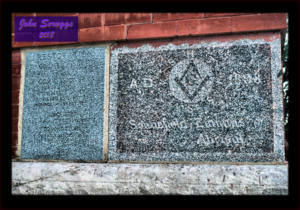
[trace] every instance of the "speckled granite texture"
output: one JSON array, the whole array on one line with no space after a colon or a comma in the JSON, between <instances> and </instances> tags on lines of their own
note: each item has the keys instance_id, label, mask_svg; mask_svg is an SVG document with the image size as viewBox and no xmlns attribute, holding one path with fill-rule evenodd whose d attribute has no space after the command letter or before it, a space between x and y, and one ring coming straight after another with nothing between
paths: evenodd
<instances>
[{"instance_id":1,"label":"speckled granite texture","mask_svg":"<svg viewBox=\"0 0 300 210\"><path fill-rule=\"evenodd\" d=\"M66 160L103 160L103 119L105 79L105 47L94 46L92 47L69 48L63 49L52 49L26 52L25 82L24 89L21 153L21 158L26 159L43 159Z\"/></svg>"},{"instance_id":2,"label":"speckled granite texture","mask_svg":"<svg viewBox=\"0 0 300 210\"><path fill-rule=\"evenodd\" d=\"M216 161L253 162L284 161L284 146L281 71L281 48L280 39L266 41L262 39L250 40L245 38L237 41L217 42L203 42L190 46L186 44L178 45L168 44L156 48L146 44L137 48L122 47L113 49L110 66L110 101L109 124L109 160L152 161Z\"/></svg>"},{"instance_id":3,"label":"speckled granite texture","mask_svg":"<svg viewBox=\"0 0 300 210\"><path fill-rule=\"evenodd\" d=\"M168 195L172 194L185 195L288 195L288 169L287 165L238 165L182 164L137 164L87 163L21 162L12 162L12 194L17 195L114 195L131 195L160 194Z\"/></svg>"}]
</instances>

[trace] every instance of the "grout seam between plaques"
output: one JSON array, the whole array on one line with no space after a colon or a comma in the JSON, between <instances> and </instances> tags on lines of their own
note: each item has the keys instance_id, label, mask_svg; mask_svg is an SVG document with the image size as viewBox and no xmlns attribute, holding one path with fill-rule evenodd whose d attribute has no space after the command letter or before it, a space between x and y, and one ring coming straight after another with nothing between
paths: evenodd
<instances>
[{"instance_id":1,"label":"grout seam between plaques","mask_svg":"<svg viewBox=\"0 0 300 210\"><path fill-rule=\"evenodd\" d=\"M105 88L104 95L105 93L104 110L104 131L103 138L104 136L103 149L104 161L107 161L108 159L108 129L109 123L108 125L109 117L108 118L109 110L109 75L110 53L110 49L112 44L108 44L106 47L105 64Z\"/></svg>"},{"instance_id":2,"label":"grout seam between plaques","mask_svg":"<svg viewBox=\"0 0 300 210\"><path fill-rule=\"evenodd\" d=\"M25 50L21 50L21 74L20 83L19 100L19 108L18 125L18 138L16 154L17 157L21 157L21 151L22 129L23 111L23 106L24 92L25 74L26 57Z\"/></svg>"}]
</instances>

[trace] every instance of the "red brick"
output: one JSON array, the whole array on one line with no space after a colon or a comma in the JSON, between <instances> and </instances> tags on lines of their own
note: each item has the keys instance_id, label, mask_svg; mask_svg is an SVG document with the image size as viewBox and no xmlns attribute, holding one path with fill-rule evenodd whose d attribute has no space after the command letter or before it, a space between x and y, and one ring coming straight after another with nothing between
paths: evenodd
<instances>
[{"instance_id":1,"label":"red brick","mask_svg":"<svg viewBox=\"0 0 300 210\"><path fill-rule=\"evenodd\" d=\"M12 135L12 145L13 147L17 147L18 141L18 133L17 132L13 132Z\"/></svg>"},{"instance_id":2,"label":"red brick","mask_svg":"<svg viewBox=\"0 0 300 210\"><path fill-rule=\"evenodd\" d=\"M12 67L12 75L20 75L21 65L22 64L13 64Z\"/></svg>"},{"instance_id":3,"label":"red brick","mask_svg":"<svg viewBox=\"0 0 300 210\"><path fill-rule=\"evenodd\" d=\"M252 14L250 13L204 13L204 17L217 17L232 16L236 16L246 14Z\"/></svg>"},{"instance_id":4,"label":"red brick","mask_svg":"<svg viewBox=\"0 0 300 210\"><path fill-rule=\"evenodd\" d=\"M190 20L178 21L177 24L177 34L181 36L184 35L196 35L211 34L226 33L231 32L231 18L217 18L215 19L210 19Z\"/></svg>"},{"instance_id":5,"label":"red brick","mask_svg":"<svg viewBox=\"0 0 300 210\"><path fill-rule=\"evenodd\" d=\"M32 45L37 46L48 46L57 45L72 44L77 43L78 42L34 42L34 44Z\"/></svg>"},{"instance_id":6,"label":"red brick","mask_svg":"<svg viewBox=\"0 0 300 210\"><path fill-rule=\"evenodd\" d=\"M90 28L80 29L79 32L79 42L87 42L98 41L102 40L101 37L102 39L101 35L103 30L102 27L93 27L95 28Z\"/></svg>"},{"instance_id":7,"label":"red brick","mask_svg":"<svg viewBox=\"0 0 300 210\"><path fill-rule=\"evenodd\" d=\"M12 105L16 105L19 104L19 91L12 91Z\"/></svg>"},{"instance_id":8,"label":"red brick","mask_svg":"<svg viewBox=\"0 0 300 210\"><path fill-rule=\"evenodd\" d=\"M174 20L191 19L199 19L204 17L204 13L153 13L153 22L157 22L170 21Z\"/></svg>"},{"instance_id":9,"label":"red brick","mask_svg":"<svg viewBox=\"0 0 300 210\"><path fill-rule=\"evenodd\" d=\"M127 24L138 23L151 23L152 19L151 21L151 15L152 17L151 13L126 13L125 16L125 21Z\"/></svg>"},{"instance_id":10,"label":"red brick","mask_svg":"<svg viewBox=\"0 0 300 210\"><path fill-rule=\"evenodd\" d=\"M12 132L17 132L18 130L18 118L12 118Z\"/></svg>"},{"instance_id":11,"label":"red brick","mask_svg":"<svg viewBox=\"0 0 300 210\"><path fill-rule=\"evenodd\" d=\"M101 22L102 16L100 13L82 13L84 14L79 14L79 18L78 20L79 24L79 28L85 28L96 27L101 26L102 20Z\"/></svg>"},{"instance_id":12,"label":"red brick","mask_svg":"<svg viewBox=\"0 0 300 210\"><path fill-rule=\"evenodd\" d=\"M82 42L105 41L116 40L121 40L125 39L125 34L124 29L125 31L125 26L107 26L105 27L98 27L90 28L80 29L79 37L79 41Z\"/></svg>"},{"instance_id":13,"label":"red brick","mask_svg":"<svg viewBox=\"0 0 300 210\"><path fill-rule=\"evenodd\" d=\"M13 76L12 79L12 91L18 91L20 88L20 76Z\"/></svg>"},{"instance_id":14,"label":"red brick","mask_svg":"<svg viewBox=\"0 0 300 210\"><path fill-rule=\"evenodd\" d=\"M103 33L103 40L121 40L125 39L125 26L106 26L105 28L104 26Z\"/></svg>"},{"instance_id":15,"label":"red brick","mask_svg":"<svg viewBox=\"0 0 300 210\"><path fill-rule=\"evenodd\" d=\"M105 26L112 25L131 24L138 23L151 23L151 13L105 13L104 16L104 24Z\"/></svg>"},{"instance_id":16,"label":"red brick","mask_svg":"<svg viewBox=\"0 0 300 210\"><path fill-rule=\"evenodd\" d=\"M156 38L169 37L176 36L176 22L166 22L162 23L148 24L132 25L128 27L127 35L127 39L137 39L152 38Z\"/></svg>"},{"instance_id":17,"label":"red brick","mask_svg":"<svg viewBox=\"0 0 300 210\"><path fill-rule=\"evenodd\" d=\"M14 50L12 53L12 64L21 64L21 54L19 50Z\"/></svg>"},{"instance_id":18,"label":"red brick","mask_svg":"<svg viewBox=\"0 0 300 210\"><path fill-rule=\"evenodd\" d=\"M105 26L112 25L117 25L124 24L125 22L125 13L105 13L104 16L104 24Z\"/></svg>"},{"instance_id":19,"label":"red brick","mask_svg":"<svg viewBox=\"0 0 300 210\"><path fill-rule=\"evenodd\" d=\"M270 13L268 14L264 14L248 15L242 16L232 17L232 32L253 31L277 30L285 29L287 28L286 19L286 14L284 13Z\"/></svg>"}]
</instances>

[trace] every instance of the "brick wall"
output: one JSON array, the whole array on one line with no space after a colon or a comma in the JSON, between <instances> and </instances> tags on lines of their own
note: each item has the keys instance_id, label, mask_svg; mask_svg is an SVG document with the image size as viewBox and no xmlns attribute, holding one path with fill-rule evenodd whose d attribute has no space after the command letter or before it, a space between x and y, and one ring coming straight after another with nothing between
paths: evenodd
<instances>
[{"instance_id":1,"label":"brick wall","mask_svg":"<svg viewBox=\"0 0 300 210\"><path fill-rule=\"evenodd\" d=\"M196 36L226 34L234 34L251 32L272 31L282 31L287 28L286 21L286 14L282 13L187 13L79 13L14 13L12 19L12 29L14 29L14 15L25 16L78 16L79 22L79 39L78 43L93 42L122 41L131 40L152 39ZM21 61L20 49L24 47L34 47L54 45L63 45L73 43L71 42L14 42L14 31L12 31L12 126L12 145L13 157L16 156L17 143L18 117L20 81Z\"/></svg>"}]
</instances>

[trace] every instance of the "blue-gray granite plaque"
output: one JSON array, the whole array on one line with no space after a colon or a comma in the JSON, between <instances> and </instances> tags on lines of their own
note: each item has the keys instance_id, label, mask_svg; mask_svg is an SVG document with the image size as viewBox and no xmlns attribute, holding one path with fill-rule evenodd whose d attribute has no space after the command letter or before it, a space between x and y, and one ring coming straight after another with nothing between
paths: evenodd
<instances>
[{"instance_id":1,"label":"blue-gray granite plaque","mask_svg":"<svg viewBox=\"0 0 300 210\"><path fill-rule=\"evenodd\" d=\"M212 161L263 162L284 161L284 145L281 70L281 46L280 39L274 39L268 42L262 39L250 40L245 38L240 40L221 42L207 42L203 41L192 45L186 44L176 45L170 44L156 47L146 44L136 48L125 46L114 49L112 53L110 68L110 102L109 125L109 160L150 161Z\"/></svg>"},{"instance_id":2,"label":"blue-gray granite plaque","mask_svg":"<svg viewBox=\"0 0 300 210\"><path fill-rule=\"evenodd\" d=\"M103 160L103 143L104 109L105 69L105 47L101 46L92 46L88 47L79 47L60 49L51 49L35 51L26 51L25 75L23 105L22 135L21 148L21 158L25 159L84 160Z\"/></svg>"}]
</instances>

